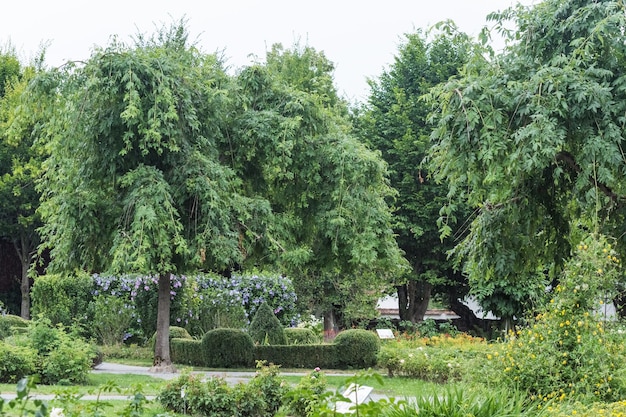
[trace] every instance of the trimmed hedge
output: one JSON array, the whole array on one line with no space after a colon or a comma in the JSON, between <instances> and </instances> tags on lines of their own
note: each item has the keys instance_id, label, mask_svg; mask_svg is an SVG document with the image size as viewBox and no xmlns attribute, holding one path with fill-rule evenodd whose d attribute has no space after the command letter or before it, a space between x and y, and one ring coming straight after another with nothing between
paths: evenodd
<instances>
[{"instance_id":1,"label":"trimmed hedge","mask_svg":"<svg viewBox=\"0 0 626 417\"><path fill-rule=\"evenodd\" d=\"M287 343L283 328L280 322L267 302L263 302L257 310L249 327L249 334L256 345L285 345Z\"/></svg>"},{"instance_id":2,"label":"trimmed hedge","mask_svg":"<svg viewBox=\"0 0 626 417\"><path fill-rule=\"evenodd\" d=\"M89 306L93 298L92 292L93 288L92 278L87 274L81 272L74 276L68 275L46 274L35 279L31 290L32 306L32 318L41 315L47 318L55 325L60 323L69 328L77 321L81 323L87 323L91 320L92 316Z\"/></svg>"},{"instance_id":3,"label":"trimmed hedge","mask_svg":"<svg viewBox=\"0 0 626 417\"><path fill-rule=\"evenodd\" d=\"M169 326L169 340L171 346L172 339L192 339L192 337L186 329L182 327L174 326ZM151 337L148 342L148 346L150 346L154 351L156 340L156 331Z\"/></svg>"},{"instance_id":4,"label":"trimmed hedge","mask_svg":"<svg viewBox=\"0 0 626 417\"><path fill-rule=\"evenodd\" d=\"M377 359L377 355L380 348L380 342L378 336L373 332L360 329L351 329L339 333L334 340L334 344L337 348L337 361L339 367L350 367L365 368L375 366Z\"/></svg>"},{"instance_id":5,"label":"trimmed hedge","mask_svg":"<svg viewBox=\"0 0 626 417\"><path fill-rule=\"evenodd\" d=\"M308 345L319 344L322 342L321 337L317 336L313 330L306 328L285 328L284 332L286 339L288 345Z\"/></svg>"},{"instance_id":6,"label":"trimmed hedge","mask_svg":"<svg viewBox=\"0 0 626 417\"><path fill-rule=\"evenodd\" d=\"M379 349L379 339L375 333L363 330L350 330L340 333L335 339L335 344L270 345L254 345L251 337L242 330L234 329L216 329L206 333L202 340L175 338L171 340L171 357L173 362L179 364L217 368L252 367L255 361L263 361L288 368L305 368L310 369L318 367L327 369L338 368L365 368L375 366Z\"/></svg>"},{"instance_id":7,"label":"trimmed hedge","mask_svg":"<svg viewBox=\"0 0 626 417\"><path fill-rule=\"evenodd\" d=\"M170 353L172 362L179 364L194 366L208 366L205 362L205 357L202 353L203 349L202 341L188 338L172 338L170 341Z\"/></svg>"},{"instance_id":8,"label":"trimmed hedge","mask_svg":"<svg viewBox=\"0 0 626 417\"><path fill-rule=\"evenodd\" d=\"M288 368L307 368L312 369L317 367L324 368L335 368L338 366L337 357L337 346L329 344L318 344L316 345L274 345L264 346L260 345L254 347L254 360L262 360Z\"/></svg>"},{"instance_id":9,"label":"trimmed hedge","mask_svg":"<svg viewBox=\"0 0 626 417\"><path fill-rule=\"evenodd\" d=\"M206 363L206 366L218 368L245 367L251 367L254 363L254 344L250 335L240 330L223 328L212 330L206 333L202 340L202 349Z\"/></svg>"}]
</instances>

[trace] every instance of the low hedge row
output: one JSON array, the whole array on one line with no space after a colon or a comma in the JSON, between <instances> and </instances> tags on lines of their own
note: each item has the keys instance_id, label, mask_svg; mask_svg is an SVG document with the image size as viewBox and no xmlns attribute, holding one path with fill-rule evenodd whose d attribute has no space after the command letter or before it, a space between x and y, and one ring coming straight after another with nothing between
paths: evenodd
<instances>
[{"instance_id":1,"label":"low hedge row","mask_svg":"<svg viewBox=\"0 0 626 417\"><path fill-rule=\"evenodd\" d=\"M254 354L255 360L263 360L287 368L305 368L312 369L318 367L326 369L338 368L339 364L337 357L337 347L333 344L319 344L315 345L282 345L254 346Z\"/></svg>"},{"instance_id":2,"label":"low hedge row","mask_svg":"<svg viewBox=\"0 0 626 417\"><path fill-rule=\"evenodd\" d=\"M372 332L361 330L350 330L340 333L333 344L285 345L254 345L250 336L241 330L233 329L217 329L206 333L202 341L187 339L174 338L171 342L171 356L174 363L196 366L220 368L253 367L255 361L261 360L288 368L356 368L371 367L375 365L379 347L378 337Z\"/></svg>"}]
</instances>

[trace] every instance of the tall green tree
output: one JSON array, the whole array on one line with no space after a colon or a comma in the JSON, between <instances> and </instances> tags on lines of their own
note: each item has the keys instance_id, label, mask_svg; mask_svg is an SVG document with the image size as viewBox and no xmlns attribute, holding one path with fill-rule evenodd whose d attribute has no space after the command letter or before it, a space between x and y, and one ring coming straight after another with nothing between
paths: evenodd
<instances>
[{"instance_id":1,"label":"tall green tree","mask_svg":"<svg viewBox=\"0 0 626 417\"><path fill-rule=\"evenodd\" d=\"M115 41L104 50L97 50L83 66L65 68L58 86L59 110L50 120L51 150L41 185L43 200L40 210L45 222L42 232L52 257L51 269L126 272L158 275L159 289L154 367L170 366L168 335L171 274L200 269L226 272L232 269L278 265L290 271L306 267L319 271L357 268L394 254L393 239L388 239L389 210L384 202L384 193L389 191L380 160L347 135L341 121L311 94L279 77L263 65L252 65L233 78L226 75L216 56L203 54L187 42L187 32L182 23L148 38L140 37L132 47Z\"/></svg>"},{"instance_id":2,"label":"tall green tree","mask_svg":"<svg viewBox=\"0 0 626 417\"><path fill-rule=\"evenodd\" d=\"M477 210L468 235L455 250L484 308L504 317L521 316L531 300L544 292L547 284L558 279L559 272L585 227L599 228L608 235L624 236L624 208L626 159L623 151L624 145L626 98L626 46L623 41L626 19L624 4L617 1L547 0L529 8L520 6L488 16L500 28L506 28L511 20L517 29L509 36L507 48L499 55L478 54L465 69L461 77L438 87L430 97L437 127L434 132L430 158L439 180L449 185L449 197L462 199ZM451 205L444 210L443 231L450 234L445 217L454 215L455 207Z\"/></svg>"},{"instance_id":3,"label":"tall green tree","mask_svg":"<svg viewBox=\"0 0 626 417\"><path fill-rule=\"evenodd\" d=\"M27 99L26 94L28 83L38 71L42 71L38 63L28 66L22 66L14 50L10 49L0 54L0 238L10 242L21 264L20 285L21 300L20 315L28 320L30 313L30 283L29 272L34 261L39 240L37 229L40 225L39 217L36 212L39 202L39 194L35 188L35 183L40 173L41 164L44 154L42 147L35 140L34 130L40 119L45 103L39 103L38 107L33 109L32 117L24 120L20 115Z\"/></svg>"},{"instance_id":4,"label":"tall green tree","mask_svg":"<svg viewBox=\"0 0 626 417\"><path fill-rule=\"evenodd\" d=\"M216 56L202 54L187 42L187 33L182 22L149 38L140 36L132 47L116 41L105 49L97 50L83 66L66 68L64 78L57 88L63 104L53 118L51 156L45 165L41 211L45 224L42 230L46 245L51 251L51 269L69 270L76 268L87 270L150 274L158 276L158 309L154 365L157 369L171 366L168 337L170 320L170 280L172 275L197 268L224 269L241 260L243 241L242 224L252 229L269 216L269 206L265 201L248 198L241 192L241 183L231 168L221 162L216 142L220 139L222 123L226 116L224 89L228 80Z\"/></svg>"},{"instance_id":5,"label":"tall green tree","mask_svg":"<svg viewBox=\"0 0 626 417\"><path fill-rule=\"evenodd\" d=\"M398 192L394 202L394 229L398 243L411 267L406 274L394 282L398 294L400 318L414 322L422 321L432 295L436 293L442 294L454 304L464 295L466 286L461 275L446 256L456 241L451 237L442 242L437 224L441 207L447 203L445 184L436 184L421 163L430 147L430 135L432 128L428 121L429 106L420 98L434 86L456 75L470 57L473 47L469 37L457 31L453 25L446 24L447 31L428 36L420 31L405 36L392 65L375 80L370 80L370 93L367 104L359 112L357 122L362 137L370 146L380 151L389 166L391 184ZM459 223L455 238L462 236L463 232Z\"/></svg>"},{"instance_id":6,"label":"tall green tree","mask_svg":"<svg viewBox=\"0 0 626 417\"><path fill-rule=\"evenodd\" d=\"M383 161L359 142L350 132L346 104L339 99L332 82L332 64L320 53L311 48L297 46L287 51L276 45L269 51L265 64L248 67L237 78L240 94L239 109L231 126L226 154L239 163L234 167L241 177L249 179L246 183L252 193L258 193L267 197L275 214L270 234L281 239L276 262L292 277L301 304L323 313L328 331L347 325L354 319L374 316L376 301L381 293L382 278L396 271L401 262L390 225L390 211L384 198L392 193L386 178L386 168Z\"/></svg>"}]
</instances>

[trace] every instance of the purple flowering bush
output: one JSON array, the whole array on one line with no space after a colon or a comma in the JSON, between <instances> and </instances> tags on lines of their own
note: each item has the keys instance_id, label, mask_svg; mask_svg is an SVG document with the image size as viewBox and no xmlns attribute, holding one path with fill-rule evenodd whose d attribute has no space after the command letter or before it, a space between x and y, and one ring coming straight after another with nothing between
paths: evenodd
<instances>
[{"instance_id":1,"label":"purple flowering bush","mask_svg":"<svg viewBox=\"0 0 626 417\"><path fill-rule=\"evenodd\" d=\"M296 323L298 317L295 310L296 302L296 294L291 280L280 275L260 273L252 275L233 275L229 278L214 274L201 274L193 276L172 276L170 289L171 301L171 325L184 327L193 335L201 335L214 328L221 327L232 327L239 328L247 326L253 317L258 307L266 300L283 325L291 325ZM93 278L93 293L94 300L101 296L113 296L124 300L124 306L130 313L132 320L123 338L139 342L143 342L155 332L158 295L158 277L125 275L121 276L106 276L95 274ZM100 302L100 308L107 305Z\"/></svg>"},{"instance_id":2,"label":"purple flowering bush","mask_svg":"<svg viewBox=\"0 0 626 417\"><path fill-rule=\"evenodd\" d=\"M229 278L210 276L197 276L201 288L212 288L225 295L229 299L243 307L248 325L263 302L267 302L276 316L284 326L290 326L296 324L298 316L295 310L297 298L293 285L290 279L278 274L259 273L251 275L242 275L234 274Z\"/></svg>"}]
</instances>

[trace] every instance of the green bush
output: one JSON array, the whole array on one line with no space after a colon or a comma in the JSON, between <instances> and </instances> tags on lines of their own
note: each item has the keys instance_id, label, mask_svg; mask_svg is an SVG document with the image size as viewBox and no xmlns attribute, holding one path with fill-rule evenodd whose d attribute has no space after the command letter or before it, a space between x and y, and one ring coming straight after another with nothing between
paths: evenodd
<instances>
[{"instance_id":1,"label":"green bush","mask_svg":"<svg viewBox=\"0 0 626 417\"><path fill-rule=\"evenodd\" d=\"M28 337L29 345L37 351L39 355L44 355L55 349L60 343L61 336L64 331L62 327L54 327L49 318L45 317L39 317L38 319L31 321L28 332Z\"/></svg>"},{"instance_id":2,"label":"green bush","mask_svg":"<svg viewBox=\"0 0 626 417\"><path fill-rule=\"evenodd\" d=\"M42 377L41 382L45 384L57 384L64 385L85 383L92 366L95 353L89 344L79 339L74 339L67 336L63 336L58 346L47 354L43 356L40 373Z\"/></svg>"},{"instance_id":3,"label":"green bush","mask_svg":"<svg viewBox=\"0 0 626 417\"><path fill-rule=\"evenodd\" d=\"M294 389L288 393L286 402L284 409L287 415L298 417L307 417L313 415L315 411L325 403L327 383L325 375L319 368L315 368L312 372L302 378Z\"/></svg>"},{"instance_id":4,"label":"green bush","mask_svg":"<svg viewBox=\"0 0 626 417\"><path fill-rule=\"evenodd\" d=\"M270 307L265 301L258 308L250 325L249 329L249 333L254 343L258 345L286 345L287 343L282 325Z\"/></svg>"},{"instance_id":5,"label":"green bush","mask_svg":"<svg viewBox=\"0 0 626 417\"><path fill-rule=\"evenodd\" d=\"M377 362L378 366L387 369L389 377L398 376L402 376L419 379L430 382L443 383L462 380L462 370L461 361L463 361L463 354L455 347L450 348L438 347L421 347L417 349L404 350L393 347L383 347L379 353Z\"/></svg>"},{"instance_id":6,"label":"green bush","mask_svg":"<svg viewBox=\"0 0 626 417\"><path fill-rule=\"evenodd\" d=\"M308 328L285 328L284 332L286 339L286 344L291 345L303 345L318 344L322 342L322 338L320 336L316 335L314 331Z\"/></svg>"},{"instance_id":7,"label":"green bush","mask_svg":"<svg viewBox=\"0 0 626 417\"><path fill-rule=\"evenodd\" d=\"M94 315L91 327L94 331L95 335L103 345L108 346L122 344L133 319L133 310L129 308L129 301L120 296L100 295L95 298L93 305Z\"/></svg>"},{"instance_id":8,"label":"green bush","mask_svg":"<svg viewBox=\"0 0 626 417\"><path fill-rule=\"evenodd\" d=\"M279 367L273 364L268 365L263 361L257 361L257 371L254 377L248 383L245 390L247 394L263 399L263 404L260 412L268 417L274 416L282 405L285 397L288 391L285 381L279 378ZM241 405L244 405L242 400L237 402Z\"/></svg>"},{"instance_id":9,"label":"green bush","mask_svg":"<svg viewBox=\"0 0 626 417\"><path fill-rule=\"evenodd\" d=\"M192 339L192 337L186 329L181 327L175 326L169 326L169 337L170 345L173 338L182 339ZM147 345L154 351L156 340L156 331L151 337Z\"/></svg>"},{"instance_id":10,"label":"green bush","mask_svg":"<svg viewBox=\"0 0 626 417\"><path fill-rule=\"evenodd\" d=\"M201 341L187 338L174 338L170 340L171 358L173 363L195 366L207 366L204 353L203 352L203 346Z\"/></svg>"},{"instance_id":11,"label":"green bush","mask_svg":"<svg viewBox=\"0 0 626 417\"><path fill-rule=\"evenodd\" d=\"M18 316L9 314L3 315L0 314L0 340L12 335L15 329L23 329L28 327L29 321L22 318Z\"/></svg>"},{"instance_id":12,"label":"green bush","mask_svg":"<svg viewBox=\"0 0 626 417\"><path fill-rule=\"evenodd\" d=\"M337 358L338 366L343 367L350 367L365 368L374 366L376 364L377 356L380 346L380 342L378 336L373 332L360 329L352 329L340 332L334 340L334 344L337 349Z\"/></svg>"},{"instance_id":13,"label":"green bush","mask_svg":"<svg viewBox=\"0 0 626 417\"><path fill-rule=\"evenodd\" d=\"M206 385L202 382L201 377L184 372L181 376L167 383L158 396L158 400L165 409L181 414L198 415L202 415L203 409L203 399L207 393Z\"/></svg>"},{"instance_id":14,"label":"green bush","mask_svg":"<svg viewBox=\"0 0 626 417\"><path fill-rule=\"evenodd\" d=\"M259 345L254 347L255 360L266 361L266 362L276 364L286 368L305 368L312 369L317 367L329 369L338 367L337 356L337 346L328 344L318 344L316 345L271 345L267 346Z\"/></svg>"},{"instance_id":15,"label":"green bush","mask_svg":"<svg viewBox=\"0 0 626 417\"><path fill-rule=\"evenodd\" d=\"M592 235L580 243L574 255L566 264L560 281L553 291L553 297L528 326L509 335L508 341L494 346L493 351L483 356L483 367L476 367L471 376L479 382L527 391L531 395L546 401L551 399L566 400L603 401L607 402L621 400L626 394L626 383L623 372L626 368L623 335L606 330L607 323L595 313L602 308L604 296L611 299L611 291L622 276L619 259L609 243L601 236Z\"/></svg>"},{"instance_id":16,"label":"green bush","mask_svg":"<svg viewBox=\"0 0 626 417\"><path fill-rule=\"evenodd\" d=\"M97 356L97 351L77 334L67 334L62 325L53 326L50 320L45 317L31 321L26 338L26 345L36 351L38 355L37 364L37 372L41 377L41 382L45 384L57 384L84 383L86 380L93 363Z\"/></svg>"},{"instance_id":17,"label":"green bush","mask_svg":"<svg viewBox=\"0 0 626 417\"><path fill-rule=\"evenodd\" d=\"M247 384L240 383L231 388L222 378L210 378L203 382L196 375L184 374L177 379L168 383L158 396L158 400L165 409L181 414L202 415L220 417L242 416L259 417L273 417L282 405L287 390L283 381L278 378L278 368L273 366L258 365L259 371Z\"/></svg>"},{"instance_id":18,"label":"green bush","mask_svg":"<svg viewBox=\"0 0 626 417\"><path fill-rule=\"evenodd\" d=\"M62 324L68 328L76 323L86 323L91 322L90 304L93 298L92 294L93 286L91 277L85 273L78 273L77 275L69 276L53 274L49 274L36 278L31 290L32 304L32 312L33 318L42 315L48 318L54 324Z\"/></svg>"},{"instance_id":19,"label":"green bush","mask_svg":"<svg viewBox=\"0 0 626 417\"><path fill-rule=\"evenodd\" d=\"M22 378L36 373L37 352L32 348L20 346L13 346L0 341L0 382L5 383L14 383L18 381Z\"/></svg>"},{"instance_id":20,"label":"green bush","mask_svg":"<svg viewBox=\"0 0 626 417\"><path fill-rule=\"evenodd\" d=\"M237 329L215 329L206 333L202 340L202 345L206 363L208 367L224 368L239 367L248 367L253 366L254 344L249 334Z\"/></svg>"}]
</instances>

